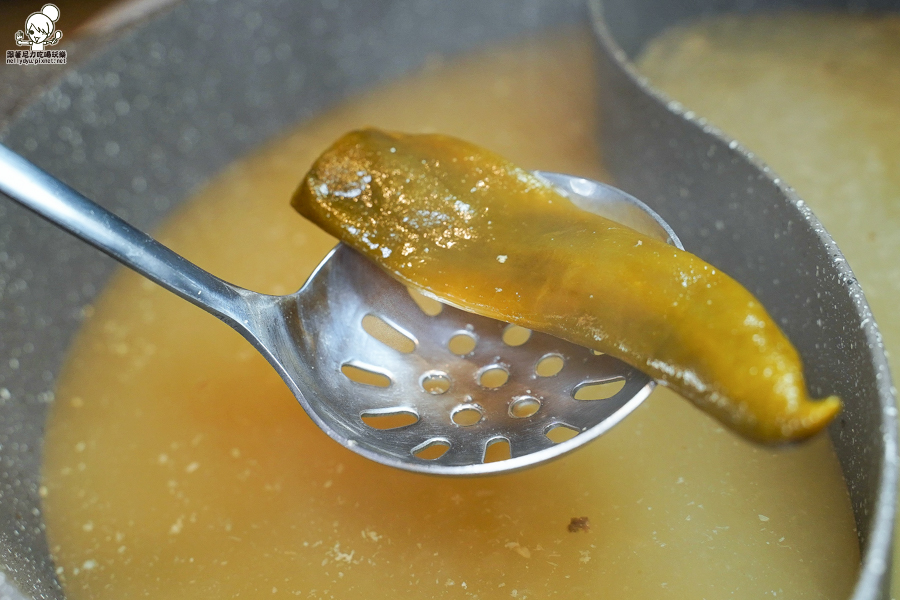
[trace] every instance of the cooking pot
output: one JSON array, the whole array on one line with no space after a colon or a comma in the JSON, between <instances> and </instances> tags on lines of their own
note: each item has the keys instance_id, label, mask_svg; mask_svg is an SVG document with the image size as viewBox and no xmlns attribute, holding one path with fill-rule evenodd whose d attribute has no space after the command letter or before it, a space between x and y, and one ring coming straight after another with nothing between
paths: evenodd
<instances>
[{"instance_id":1,"label":"cooking pot","mask_svg":"<svg viewBox=\"0 0 900 600\"><path fill-rule=\"evenodd\" d=\"M451 54L564 23L590 22L596 34L601 85L601 143L616 184L648 203L675 228L687 248L735 277L756 294L787 332L804 358L812 394L837 393L846 399L846 409L829 429L850 492L863 558L854 600L887 599L896 483L896 409L883 346L859 286L832 239L789 188L741 146L651 88L628 63L650 38L677 21L717 12L791 8L836 9L898 9L897 1L761 0L595 0L586 8L580 0L323 0L315 2L220 0L187 0L117 35L88 57L69 54L73 64L7 121L1 141L141 228L151 229L196 187L232 161L317 112L376 83L415 69L432 53ZM66 348L80 324L83 307L92 301L114 268L112 261L8 202L0 201L0 564L5 572L0 591L12 598L63 598L44 537L39 492L42 429Z\"/></svg>"}]
</instances>

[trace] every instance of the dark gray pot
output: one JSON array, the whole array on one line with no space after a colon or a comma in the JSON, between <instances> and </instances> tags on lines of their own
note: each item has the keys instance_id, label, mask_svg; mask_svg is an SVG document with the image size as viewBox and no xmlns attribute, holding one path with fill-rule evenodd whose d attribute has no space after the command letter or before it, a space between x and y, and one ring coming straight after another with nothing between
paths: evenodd
<instances>
[{"instance_id":1,"label":"dark gray pot","mask_svg":"<svg viewBox=\"0 0 900 600\"><path fill-rule=\"evenodd\" d=\"M848 399L846 411L830 430L850 489L864 560L854 600L887 599L896 483L896 413L884 351L859 286L830 237L798 199L740 147L688 117L641 81L626 62L650 37L677 20L710 12L784 6L866 8L862 2L715 0L598 0L587 10L578 0L353 0L310 2L220 0L189 0L99 44L71 44L70 65L31 102L21 102L2 134L3 142L141 228L150 229L199 184L260 143L355 92L419 66L430 52L451 53L566 22L594 20L603 87L602 138L619 185L647 202L672 224L688 248L733 275L761 298L804 355L812 392L830 391ZM111 260L6 201L0 201L0 562L7 575L0 592L11 597L62 598L44 536L38 492L42 428L65 350L80 323L81 308L93 299L114 268ZM871 2L873 8L898 8L898 2ZM726 229L708 226L719 219Z\"/></svg>"}]
</instances>

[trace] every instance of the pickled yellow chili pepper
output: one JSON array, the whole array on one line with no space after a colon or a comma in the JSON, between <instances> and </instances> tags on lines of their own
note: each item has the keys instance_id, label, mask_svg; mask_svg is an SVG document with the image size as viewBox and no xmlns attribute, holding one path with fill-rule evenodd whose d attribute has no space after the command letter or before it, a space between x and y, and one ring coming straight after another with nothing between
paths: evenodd
<instances>
[{"instance_id":1,"label":"pickled yellow chili pepper","mask_svg":"<svg viewBox=\"0 0 900 600\"><path fill-rule=\"evenodd\" d=\"M693 255L610 220L579 209L546 182L492 152L449 136L394 134L371 129L348 133L320 156L302 182L291 203L305 217L370 258L397 279L459 308L542 332L612 355L664 383L734 430L756 441L775 443L805 439L822 429L840 411L841 401L834 396L816 402L808 396L798 353L758 301L735 280Z\"/></svg>"}]
</instances>

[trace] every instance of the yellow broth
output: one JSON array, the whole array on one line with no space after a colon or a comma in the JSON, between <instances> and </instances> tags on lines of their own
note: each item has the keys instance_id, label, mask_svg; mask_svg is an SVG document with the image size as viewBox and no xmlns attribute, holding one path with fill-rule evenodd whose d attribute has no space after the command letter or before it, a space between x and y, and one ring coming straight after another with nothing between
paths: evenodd
<instances>
[{"instance_id":1,"label":"yellow broth","mask_svg":"<svg viewBox=\"0 0 900 600\"><path fill-rule=\"evenodd\" d=\"M796 13L770 16L722 17L671 30L652 43L638 64L655 85L745 144L797 190L838 243L862 286L890 352L900 352L900 313L894 308L900 292L900 143L900 15L865 16ZM894 597L900 597L900 547L894 547ZM898 372L897 354L891 354L892 371Z\"/></svg>"},{"instance_id":2,"label":"yellow broth","mask_svg":"<svg viewBox=\"0 0 900 600\"><path fill-rule=\"evenodd\" d=\"M215 319L129 272L120 272L97 301L70 353L46 432L43 496L48 538L67 596L72 599L323 598L606 598L847 598L860 563L852 513L836 458L826 436L789 451L773 451L742 441L669 391L660 390L612 432L564 459L514 475L462 480L415 475L374 464L334 444L309 420L274 372L241 337ZM289 196L318 153L346 130L367 125L406 131L442 131L490 147L524 166L603 178L594 132L595 93L590 40L584 32L568 31L447 61L433 58L422 72L354 98L225 170L176 213L157 234L162 241L203 267L239 285L267 293L287 293L297 289L334 242L291 210Z\"/></svg>"}]
</instances>

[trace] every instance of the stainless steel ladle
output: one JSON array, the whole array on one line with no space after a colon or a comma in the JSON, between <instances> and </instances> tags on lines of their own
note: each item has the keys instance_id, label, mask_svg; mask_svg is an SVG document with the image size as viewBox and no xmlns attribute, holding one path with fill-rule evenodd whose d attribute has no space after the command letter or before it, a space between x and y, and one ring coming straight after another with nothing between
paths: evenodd
<instances>
[{"instance_id":1,"label":"stainless steel ladle","mask_svg":"<svg viewBox=\"0 0 900 600\"><path fill-rule=\"evenodd\" d=\"M347 246L339 245L325 258L299 292L284 296L264 295L236 287L208 273L8 149L0 145L0 192L230 325L254 345L277 370L305 410L327 434L347 448L378 462L407 470L444 475L472 475L504 472L534 465L566 453L604 433L640 404L656 384L649 377L613 358L535 331L514 341L508 337L510 325L445 306L427 315L404 286ZM560 174L537 172L584 210L601 214L682 247L675 234L662 219L640 201L606 184ZM407 340L409 346L398 350L363 324L368 316ZM485 462L487 449L495 443L508 444L508 459ZM611 382L622 382L621 388L607 398L600 391ZM575 436L555 443L560 429ZM463 348L454 347L453 339L465 341Z\"/></svg>"}]
</instances>

